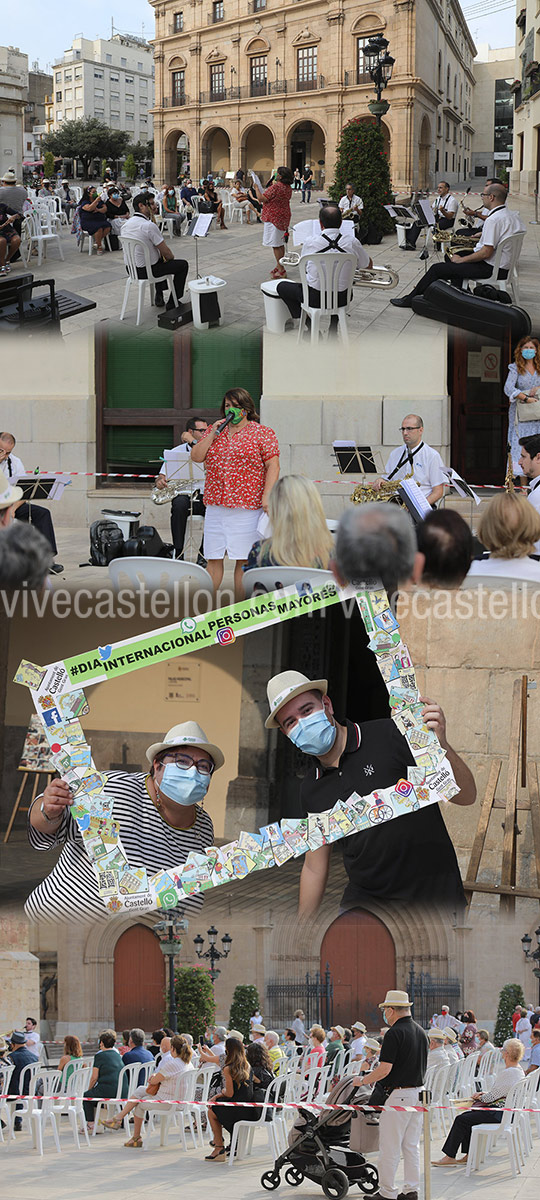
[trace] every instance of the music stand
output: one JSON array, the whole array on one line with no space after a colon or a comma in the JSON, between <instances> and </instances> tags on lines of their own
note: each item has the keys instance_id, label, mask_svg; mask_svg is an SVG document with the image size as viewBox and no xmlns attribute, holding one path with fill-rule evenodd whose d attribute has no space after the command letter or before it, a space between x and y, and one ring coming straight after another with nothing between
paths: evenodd
<instances>
[{"instance_id":1,"label":"music stand","mask_svg":"<svg viewBox=\"0 0 540 1200\"><path fill-rule=\"evenodd\" d=\"M55 477L43 476L21 476L17 481L16 486L20 487L23 493L22 500L28 503L42 499L49 499L54 485L57 481Z\"/></svg>"},{"instance_id":2,"label":"music stand","mask_svg":"<svg viewBox=\"0 0 540 1200\"><path fill-rule=\"evenodd\" d=\"M413 205L413 209L424 236L424 246L420 256L424 263L424 274L427 270L426 262L429 256L428 243L428 233L436 224L436 219L432 208L428 201L423 198L419 198Z\"/></svg>"},{"instance_id":3,"label":"music stand","mask_svg":"<svg viewBox=\"0 0 540 1200\"><path fill-rule=\"evenodd\" d=\"M398 491L408 510L415 524L419 524L433 511L431 506L425 497L418 484L414 479L408 478L401 481Z\"/></svg>"},{"instance_id":4,"label":"music stand","mask_svg":"<svg viewBox=\"0 0 540 1200\"><path fill-rule=\"evenodd\" d=\"M215 213L204 213L196 216L192 217L189 223L187 233L195 239L195 252L196 262L195 267L197 280L201 278L199 270L198 255L198 239L204 237L208 236Z\"/></svg>"},{"instance_id":5,"label":"music stand","mask_svg":"<svg viewBox=\"0 0 540 1200\"><path fill-rule=\"evenodd\" d=\"M340 474L377 474L377 469L372 448L368 446L358 446L352 441L333 441L333 449Z\"/></svg>"}]
</instances>

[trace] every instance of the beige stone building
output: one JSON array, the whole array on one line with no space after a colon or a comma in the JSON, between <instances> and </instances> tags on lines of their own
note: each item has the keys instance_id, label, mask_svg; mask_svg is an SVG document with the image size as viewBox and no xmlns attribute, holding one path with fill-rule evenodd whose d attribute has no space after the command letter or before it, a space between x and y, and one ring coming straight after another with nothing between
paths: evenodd
<instances>
[{"instance_id":1,"label":"beige stone building","mask_svg":"<svg viewBox=\"0 0 540 1200\"><path fill-rule=\"evenodd\" d=\"M475 132L471 168L471 177L480 181L497 174L503 169L509 170L512 165L512 154L514 103L511 87L514 79L514 47L492 49L489 45L480 45L474 64L475 81L474 104L474 116Z\"/></svg>"},{"instance_id":2,"label":"beige stone building","mask_svg":"<svg viewBox=\"0 0 540 1200\"><path fill-rule=\"evenodd\" d=\"M513 169L511 173L511 191L525 195L532 195L539 190L540 170L540 11L536 0L519 0L517 5L515 79L513 88L515 101Z\"/></svg>"},{"instance_id":3,"label":"beige stone building","mask_svg":"<svg viewBox=\"0 0 540 1200\"><path fill-rule=\"evenodd\" d=\"M473 70L474 44L457 0L385 0L376 6L367 0L231 0L192 0L182 8L180 0L150 0L155 11L156 99L154 113L156 178L160 183L177 177L179 141L187 138L191 176L253 168L266 181L273 167L285 163L295 169L310 161L319 186L333 179L337 143L343 126L355 116L372 122L368 105L374 98L373 83L366 72L362 49L372 34L384 34L396 63L385 96L391 106L382 124L390 157L392 184L396 190L433 186L441 172L452 184L468 177L471 161Z\"/></svg>"},{"instance_id":4,"label":"beige stone building","mask_svg":"<svg viewBox=\"0 0 540 1200\"><path fill-rule=\"evenodd\" d=\"M20 181L22 173L23 139L25 109L28 99L28 57L17 48L0 46L0 176L12 168Z\"/></svg>"}]
</instances>

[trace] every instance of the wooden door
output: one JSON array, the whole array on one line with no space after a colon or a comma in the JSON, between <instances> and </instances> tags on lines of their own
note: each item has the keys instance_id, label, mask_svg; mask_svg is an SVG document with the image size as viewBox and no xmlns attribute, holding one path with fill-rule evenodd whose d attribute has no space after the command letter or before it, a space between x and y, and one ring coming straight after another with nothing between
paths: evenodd
<instances>
[{"instance_id":1,"label":"wooden door","mask_svg":"<svg viewBox=\"0 0 540 1200\"><path fill-rule=\"evenodd\" d=\"M333 983L333 1021L348 1027L356 1020L362 1020L370 1031L378 1031L383 1023L378 1005L384 998L387 990L396 988L396 972L395 949L392 937L382 921L368 912L359 909L348 912L339 917L326 932L321 949L321 975L329 962Z\"/></svg>"},{"instance_id":2,"label":"wooden door","mask_svg":"<svg viewBox=\"0 0 540 1200\"><path fill-rule=\"evenodd\" d=\"M452 399L452 431L451 464L468 483L502 485L506 474L508 423L508 401L503 389L513 352L508 334L497 341L486 336L474 334L468 331L451 329L449 333L449 388Z\"/></svg>"},{"instance_id":3,"label":"wooden door","mask_svg":"<svg viewBox=\"0 0 540 1200\"><path fill-rule=\"evenodd\" d=\"M148 1031L161 1027L163 1022L165 1009L165 962L158 940L149 928L137 923L123 933L116 944L114 959L114 1009L116 1030L138 1027Z\"/></svg>"}]
</instances>

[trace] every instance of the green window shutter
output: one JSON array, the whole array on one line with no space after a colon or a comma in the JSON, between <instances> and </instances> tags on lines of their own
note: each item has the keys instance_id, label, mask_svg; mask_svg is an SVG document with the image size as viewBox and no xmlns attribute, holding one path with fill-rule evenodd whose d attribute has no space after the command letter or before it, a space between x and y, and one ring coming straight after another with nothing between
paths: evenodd
<instances>
[{"instance_id":1,"label":"green window shutter","mask_svg":"<svg viewBox=\"0 0 540 1200\"><path fill-rule=\"evenodd\" d=\"M192 387L191 404L193 408L218 408L226 391L234 387L243 387L251 394L258 411L261 391L261 336L259 331L244 334L240 337L237 329L219 329L209 332L193 330L191 338Z\"/></svg>"},{"instance_id":2,"label":"green window shutter","mask_svg":"<svg viewBox=\"0 0 540 1200\"><path fill-rule=\"evenodd\" d=\"M174 370L173 365L173 335L160 330L141 334L134 331L110 332L107 341L107 387L106 404L108 408L165 408L173 405Z\"/></svg>"}]
</instances>

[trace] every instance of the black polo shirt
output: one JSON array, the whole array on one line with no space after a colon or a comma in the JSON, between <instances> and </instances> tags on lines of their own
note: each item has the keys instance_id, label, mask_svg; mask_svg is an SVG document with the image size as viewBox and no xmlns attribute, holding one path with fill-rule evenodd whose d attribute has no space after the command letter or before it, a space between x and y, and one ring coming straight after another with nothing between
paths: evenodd
<instances>
[{"instance_id":1,"label":"black polo shirt","mask_svg":"<svg viewBox=\"0 0 540 1200\"><path fill-rule=\"evenodd\" d=\"M384 1086L390 1089L405 1087L419 1087L423 1084L426 1072L429 1043L427 1033L409 1016L400 1017L387 1031L384 1036L380 1054L380 1062L391 1063L392 1069L382 1082Z\"/></svg>"},{"instance_id":2,"label":"black polo shirt","mask_svg":"<svg viewBox=\"0 0 540 1200\"><path fill-rule=\"evenodd\" d=\"M457 859L438 804L431 804L426 807L349 836L340 841L349 882L342 897L342 907L349 909L361 906L365 900L391 901L457 907L464 905L465 901ZM330 810L339 799L345 800L354 792L362 795L391 786L407 776L407 768L416 764L407 742L390 718L354 724L346 720L347 738L338 768L322 768L316 759L302 782L300 792L301 816Z\"/></svg>"}]
</instances>

